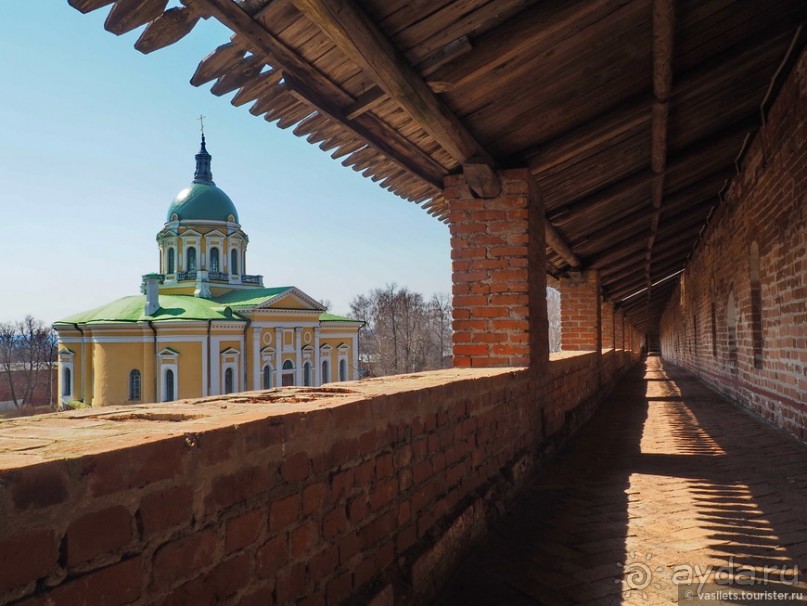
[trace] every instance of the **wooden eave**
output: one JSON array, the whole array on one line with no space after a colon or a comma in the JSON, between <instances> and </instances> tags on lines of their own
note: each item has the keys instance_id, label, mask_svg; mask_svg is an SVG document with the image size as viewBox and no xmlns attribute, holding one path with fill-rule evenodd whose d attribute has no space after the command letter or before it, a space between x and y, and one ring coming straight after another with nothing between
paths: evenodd
<instances>
[{"instance_id":1,"label":"wooden eave","mask_svg":"<svg viewBox=\"0 0 807 606\"><path fill-rule=\"evenodd\" d=\"M804 47L807 4L802 0L782 0L774 4L741 0L578 0L542 2L535 0L437 0L426 3L398 0L182 0L183 6L168 9L166 0L68 0L82 12L109 6L106 28L117 34L145 25L135 47L147 53L179 41L202 18L216 18L234 33L201 61L190 82L197 86L210 84L214 95L232 95L231 102L316 144L346 165L445 222L449 216L441 185L447 174L464 172L471 188L482 199L498 193L497 168L529 166L543 195L547 219L547 270L554 275L586 267L600 270L604 294L628 311L634 323L653 326L673 286L656 281L683 267L787 73ZM635 285L646 292L621 302Z\"/></svg>"}]
</instances>

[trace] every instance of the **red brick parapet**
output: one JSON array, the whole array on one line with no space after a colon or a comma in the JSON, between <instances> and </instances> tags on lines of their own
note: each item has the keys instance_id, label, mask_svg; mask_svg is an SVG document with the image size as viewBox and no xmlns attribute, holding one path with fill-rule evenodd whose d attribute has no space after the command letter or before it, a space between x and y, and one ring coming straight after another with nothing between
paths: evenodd
<instances>
[{"instance_id":1,"label":"red brick parapet","mask_svg":"<svg viewBox=\"0 0 807 606\"><path fill-rule=\"evenodd\" d=\"M424 599L435 591L455 562L518 489L533 466L586 418L582 412L601 395L583 381L591 356L582 355L552 362L553 390L544 402L537 395L532 372L522 368L446 370L315 388L291 388L168 404L112 407L13 420L0 427L0 605L30 597L26 604L204 603L224 599L246 604L338 602L346 598L383 603ZM615 375L632 362L626 355L614 370Z\"/></svg>"}]
</instances>

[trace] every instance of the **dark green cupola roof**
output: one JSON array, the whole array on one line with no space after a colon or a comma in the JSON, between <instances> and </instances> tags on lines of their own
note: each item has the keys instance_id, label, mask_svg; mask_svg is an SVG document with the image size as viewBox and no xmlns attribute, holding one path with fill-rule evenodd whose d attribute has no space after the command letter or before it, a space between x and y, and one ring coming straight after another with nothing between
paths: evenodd
<instances>
[{"instance_id":1,"label":"dark green cupola roof","mask_svg":"<svg viewBox=\"0 0 807 606\"><path fill-rule=\"evenodd\" d=\"M196 168L193 181L190 186L180 191L169 207L166 220L170 221L174 220L174 214L180 220L202 220L229 221L231 216L235 223L239 222L237 211L234 204L227 194L217 187L212 179L211 164L212 156L207 152L205 137L202 133L201 148L195 157L196 161Z\"/></svg>"}]
</instances>

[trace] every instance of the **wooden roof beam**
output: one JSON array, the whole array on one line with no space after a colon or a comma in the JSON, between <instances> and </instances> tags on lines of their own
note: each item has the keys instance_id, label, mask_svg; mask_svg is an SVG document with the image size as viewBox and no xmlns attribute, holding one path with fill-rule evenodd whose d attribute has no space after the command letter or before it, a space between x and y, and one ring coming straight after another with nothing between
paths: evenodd
<instances>
[{"instance_id":1,"label":"wooden roof beam","mask_svg":"<svg viewBox=\"0 0 807 606\"><path fill-rule=\"evenodd\" d=\"M621 102L616 109L603 113L568 131L548 142L525 152L530 170L537 176L554 168L559 165L584 155L605 143L650 122L652 113L648 110L648 95L644 94L637 102Z\"/></svg>"},{"instance_id":2,"label":"wooden roof beam","mask_svg":"<svg viewBox=\"0 0 807 606\"><path fill-rule=\"evenodd\" d=\"M488 33L472 41L474 50L446 64L427 78L430 88L436 92L447 92L477 80L500 69L509 62L515 61L524 56L531 56L537 48L550 48L567 39L608 16L626 4L628 0L579 0L572 2L565 1L543 2L520 13Z\"/></svg>"},{"instance_id":3,"label":"wooden roof beam","mask_svg":"<svg viewBox=\"0 0 807 606\"><path fill-rule=\"evenodd\" d=\"M669 102L672 92L672 74L673 42L675 26L675 0L653 0L653 84L655 101L652 106L651 147L651 169L654 175L651 187L653 212L651 219L651 234L648 240L646 258L647 299L650 299L652 288L651 263L654 243L658 227L664 195L664 178L666 170Z\"/></svg>"},{"instance_id":4,"label":"wooden roof beam","mask_svg":"<svg viewBox=\"0 0 807 606\"><path fill-rule=\"evenodd\" d=\"M338 48L357 65L393 100L399 105L459 164L467 165L472 175L468 185L481 197L491 197L499 194L500 186L493 159L447 105L436 96L413 67L393 45L380 29L358 5L350 0L292 0L295 6L332 39ZM480 165L485 167L480 179Z\"/></svg>"},{"instance_id":5,"label":"wooden roof beam","mask_svg":"<svg viewBox=\"0 0 807 606\"><path fill-rule=\"evenodd\" d=\"M283 72L286 85L296 95L318 111L344 124L346 129L394 161L411 174L439 187L448 171L427 154L407 141L396 131L369 113L365 113L352 120L346 120L343 110L355 103L355 99L327 78L268 31L238 4L230 0L193 0L197 9L218 19L221 23L237 33L241 42L249 45L249 51L266 55L268 63L276 70Z\"/></svg>"},{"instance_id":6,"label":"wooden roof beam","mask_svg":"<svg viewBox=\"0 0 807 606\"><path fill-rule=\"evenodd\" d=\"M576 269L582 268L582 262L562 237L547 220L545 223L545 237L547 245L551 247L562 259L572 267Z\"/></svg>"},{"instance_id":7,"label":"wooden roof beam","mask_svg":"<svg viewBox=\"0 0 807 606\"><path fill-rule=\"evenodd\" d=\"M632 254L627 254L608 260L600 269L601 276L604 281L612 281L616 276L624 274L629 271L636 271L630 268L640 266L645 268L645 258L643 254L639 256L636 249L633 249ZM669 239L664 242L664 247L671 248L678 244L687 240L694 241L701 226L697 225L685 229L674 237Z\"/></svg>"},{"instance_id":8,"label":"wooden roof beam","mask_svg":"<svg viewBox=\"0 0 807 606\"><path fill-rule=\"evenodd\" d=\"M194 8L191 0L186 0L186 6L174 7L170 8L148 24L134 45L136 49L144 54L150 53L173 44L188 34L198 22L201 16Z\"/></svg>"}]
</instances>

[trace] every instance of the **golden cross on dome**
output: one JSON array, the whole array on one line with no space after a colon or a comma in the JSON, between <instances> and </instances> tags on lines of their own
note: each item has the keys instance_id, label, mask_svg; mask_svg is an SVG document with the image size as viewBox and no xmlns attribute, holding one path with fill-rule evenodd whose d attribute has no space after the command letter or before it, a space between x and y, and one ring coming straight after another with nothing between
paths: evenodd
<instances>
[{"instance_id":1,"label":"golden cross on dome","mask_svg":"<svg viewBox=\"0 0 807 606\"><path fill-rule=\"evenodd\" d=\"M199 116L198 120L200 121L200 125L201 131L202 136L204 136L204 118L207 116L199 114L201 115Z\"/></svg>"}]
</instances>

